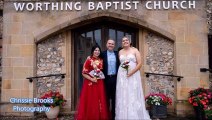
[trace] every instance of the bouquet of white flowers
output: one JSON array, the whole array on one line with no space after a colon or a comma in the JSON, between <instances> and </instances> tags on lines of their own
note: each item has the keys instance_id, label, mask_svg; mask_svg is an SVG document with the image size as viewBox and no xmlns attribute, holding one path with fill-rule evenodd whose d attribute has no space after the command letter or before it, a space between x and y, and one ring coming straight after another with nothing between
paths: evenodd
<instances>
[{"instance_id":1,"label":"bouquet of white flowers","mask_svg":"<svg viewBox=\"0 0 212 120\"><path fill-rule=\"evenodd\" d=\"M90 75L93 77L97 78L98 79L104 79L105 77L103 73L100 69L94 69L96 70L92 70L89 74Z\"/></svg>"},{"instance_id":2,"label":"bouquet of white flowers","mask_svg":"<svg viewBox=\"0 0 212 120\"><path fill-rule=\"evenodd\" d=\"M149 95L145 98L145 99L148 105L171 105L172 103L172 99L171 98L166 96L167 95L161 94L151 94Z\"/></svg>"}]
</instances>

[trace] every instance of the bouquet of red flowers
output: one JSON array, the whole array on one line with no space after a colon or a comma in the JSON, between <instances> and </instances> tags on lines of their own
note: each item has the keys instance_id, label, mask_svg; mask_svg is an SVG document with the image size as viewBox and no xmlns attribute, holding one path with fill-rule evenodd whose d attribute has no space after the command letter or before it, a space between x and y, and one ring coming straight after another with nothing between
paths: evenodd
<instances>
[{"instance_id":1,"label":"bouquet of red flowers","mask_svg":"<svg viewBox=\"0 0 212 120\"><path fill-rule=\"evenodd\" d=\"M206 109L208 106L212 101L211 98L212 100L212 93L207 90L207 89L202 88L198 88L194 90L191 90L189 93L189 95L188 102L194 106L198 106L204 109Z\"/></svg>"},{"instance_id":2,"label":"bouquet of red flowers","mask_svg":"<svg viewBox=\"0 0 212 120\"><path fill-rule=\"evenodd\" d=\"M125 61L121 64L122 69L123 68L126 69L127 73L128 71L129 65L129 61L127 60Z\"/></svg>"},{"instance_id":3,"label":"bouquet of red flowers","mask_svg":"<svg viewBox=\"0 0 212 120\"><path fill-rule=\"evenodd\" d=\"M64 106L66 101L63 96L63 95L58 92L48 91L48 92L44 94L44 95L39 98L45 100L43 101L51 99L53 101L51 102L47 102L39 103L37 104L42 105L46 107L51 107L60 106Z\"/></svg>"},{"instance_id":4,"label":"bouquet of red flowers","mask_svg":"<svg viewBox=\"0 0 212 120\"><path fill-rule=\"evenodd\" d=\"M172 103L172 99L171 98L166 96L166 95L159 93L161 94L151 94L145 97L145 101L146 101L148 105L171 105Z\"/></svg>"}]
</instances>

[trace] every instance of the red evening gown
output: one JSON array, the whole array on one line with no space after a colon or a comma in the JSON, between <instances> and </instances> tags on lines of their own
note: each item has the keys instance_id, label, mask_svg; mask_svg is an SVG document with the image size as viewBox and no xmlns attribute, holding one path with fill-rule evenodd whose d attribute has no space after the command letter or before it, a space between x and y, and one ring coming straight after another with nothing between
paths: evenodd
<instances>
[{"instance_id":1,"label":"red evening gown","mask_svg":"<svg viewBox=\"0 0 212 120\"><path fill-rule=\"evenodd\" d=\"M106 99L104 84L102 79L98 79L96 83L93 82L89 80L85 79L83 85L81 92L80 99L77 107L77 111L75 115L75 120L105 120L110 119L110 115ZM94 67L100 69L101 71L103 67L103 63L102 59L91 57L85 61L82 72L89 75L90 71L94 70Z\"/></svg>"}]
</instances>

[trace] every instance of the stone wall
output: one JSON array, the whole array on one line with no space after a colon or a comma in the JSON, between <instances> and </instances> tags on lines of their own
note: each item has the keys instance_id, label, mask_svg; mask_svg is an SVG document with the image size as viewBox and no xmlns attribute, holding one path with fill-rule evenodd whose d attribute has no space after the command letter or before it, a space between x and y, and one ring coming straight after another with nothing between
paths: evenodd
<instances>
[{"instance_id":1,"label":"stone wall","mask_svg":"<svg viewBox=\"0 0 212 120\"><path fill-rule=\"evenodd\" d=\"M3 30L3 16L0 16L0 76L2 76L2 44Z\"/></svg>"},{"instance_id":2,"label":"stone wall","mask_svg":"<svg viewBox=\"0 0 212 120\"><path fill-rule=\"evenodd\" d=\"M2 81L2 44L3 30L3 16L4 15L0 16L0 98L1 100L1 95ZM0 0L0 11L3 11L3 0Z\"/></svg>"},{"instance_id":3,"label":"stone wall","mask_svg":"<svg viewBox=\"0 0 212 120\"><path fill-rule=\"evenodd\" d=\"M3 10L4 1L2 0L0 0L0 10Z\"/></svg>"},{"instance_id":4,"label":"stone wall","mask_svg":"<svg viewBox=\"0 0 212 120\"><path fill-rule=\"evenodd\" d=\"M146 64L148 65L149 69L149 71L147 71L151 73L168 74L174 74L174 42L163 38L159 36L152 33L148 33L145 38L145 41L148 47L148 52L146 58ZM147 81L150 93L163 93L167 95L173 99L173 101L175 97L175 93L174 89L176 89L176 86L175 85L172 77L161 76L157 75L150 75Z\"/></svg>"},{"instance_id":5,"label":"stone wall","mask_svg":"<svg viewBox=\"0 0 212 120\"><path fill-rule=\"evenodd\" d=\"M62 66L64 66L64 57L62 57L62 46L64 46L64 36L63 36L60 34L59 34L41 42L37 45L37 75L39 76L53 74L57 74L62 73ZM40 95L45 92L49 90L58 91L60 91L60 86L61 88L64 84L64 78L63 78L60 76L53 76L51 77L39 78L36 85L37 89L38 95Z\"/></svg>"},{"instance_id":6,"label":"stone wall","mask_svg":"<svg viewBox=\"0 0 212 120\"><path fill-rule=\"evenodd\" d=\"M209 29L209 33L212 34L212 0L207 0L206 6L207 18L208 25Z\"/></svg>"},{"instance_id":7,"label":"stone wall","mask_svg":"<svg viewBox=\"0 0 212 120\"><path fill-rule=\"evenodd\" d=\"M209 30L208 31L210 32L208 33L212 35L212 0L207 0L206 5L207 18L208 28ZM210 89L212 89L212 75L210 72L209 78L210 84L209 82L210 86Z\"/></svg>"},{"instance_id":8,"label":"stone wall","mask_svg":"<svg viewBox=\"0 0 212 120\"><path fill-rule=\"evenodd\" d=\"M26 77L37 75L49 74L45 69L42 71L38 71L36 66L40 64L38 60L35 65L36 52L37 48L34 40L39 40L48 36L49 39L53 38L52 33L64 31L68 28L72 29L77 23L83 23L87 21L94 22L95 18L106 17L120 19L120 21L124 20L127 25L133 23L143 30L154 31L170 38L170 33L174 41L174 53L176 60L174 68L176 69L176 74L185 77L175 86L176 90L176 100L187 100L189 91L198 87L201 86L200 80L204 82L207 88L208 82L208 74L203 74L199 72L199 69L203 67L208 68L208 47L207 38L208 30L206 20L205 21L206 15L205 6L206 4L204 0L197 0L196 9L188 10L146 10L144 6L139 6L137 10L131 10L125 11L112 9L105 11L89 11L85 10L79 11L44 11L40 12L36 11L31 12L27 11L19 12L15 11L14 6L12 1L4 1L4 12L3 25L4 29L3 34L3 59L2 89L1 102L8 102L10 97L25 98L30 98L34 97L34 85L27 80ZM74 77L72 76L70 71L68 71L69 76L65 84L66 87L63 93L68 95L71 100L72 91L73 87L71 85ZM65 60L67 64L64 64L65 69L69 69L74 68L70 57ZM183 104L182 106L176 105L176 111L180 111L183 115L188 107ZM69 50L71 45L67 47L66 45L65 51L70 51L63 56L73 55L74 51ZM7 112L12 112L10 106L6 107L0 106L2 111ZM44 86L41 91L47 90L48 86L52 86L51 81L46 83L47 87ZM153 34L153 38L166 40ZM160 72L169 71L167 70L159 70L153 67L152 72L154 69ZM85 1L83 1L82 7L86 7ZM163 78L153 78L158 81ZM67 35L71 35L69 31L66 31ZM138 38L143 38L142 33ZM42 64L46 64L44 59L44 62L41 61ZM172 84L167 80L167 84ZM167 88L171 91L173 88ZM53 61L51 61L51 65L53 65ZM53 68L53 72L57 70ZM45 51L49 50L46 47ZM153 64L147 63L151 66ZM142 44L139 40L139 44ZM156 63L160 65L158 61ZM57 68L60 69L59 65ZM71 41L71 36L69 40ZM168 51L166 51L168 55Z\"/></svg>"},{"instance_id":9,"label":"stone wall","mask_svg":"<svg viewBox=\"0 0 212 120\"><path fill-rule=\"evenodd\" d=\"M0 18L0 76L2 76L2 44L3 30L3 15L1 15ZM0 0L0 11L3 11L3 0ZM0 87L1 89L1 85Z\"/></svg>"}]
</instances>

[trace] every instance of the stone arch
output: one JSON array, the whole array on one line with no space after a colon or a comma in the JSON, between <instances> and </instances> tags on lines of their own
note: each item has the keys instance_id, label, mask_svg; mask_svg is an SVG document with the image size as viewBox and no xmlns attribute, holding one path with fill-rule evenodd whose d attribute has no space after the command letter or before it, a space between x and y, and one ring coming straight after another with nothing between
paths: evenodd
<instances>
[{"instance_id":1,"label":"stone arch","mask_svg":"<svg viewBox=\"0 0 212 120\"><path fill-rule=\"evenodd\" d=\"M100 20L105 19L113 21L118 21L125 24L130 24L131 26L140 27L144 28L159 34L168 39L175 41L176 37L171 33L150 23L143 18L138 18L140 19L131 16L123 15L125 14L115 13L106 11L102 11L100 12L92 13L85 15L79 17L74 19L69 19L66 21L60 24L57 24L53 26L51 26L47 28L43 31L42 30L34 31L33 34L34 32L35 41L36 43L41 41L58 32L64 30L75 28L81 25L89 24L90 23L94 20L96 21Z\"/></svg>"},{"instance_id":2,"label":"stone arch","mask_svg":"<svg viewBox=\"0 0 212 120\"><path fill-rule=\"evenodd\" d=\"M102 11L102 12L91 13L86 15L83 15L77 18L73 19L66 19L68 20L60 24L55 24L52 26L48 26L50 27L45 26L45 29L36 31L33 32L35 37L35 43L41 42L42 41L44 42L53 36L58 33L61 33L62 31L66 31L70 29L72 29L89 24L93 22L93 21L98 22L104 20L117 22L117 21L122 24L126 24L133 27L138 28L143 28L156 34L162 38L168 39L168 40L173 42L176 38L174 37L176 36L171 33L150 23L143 18L137 18L122 14ZM72 103L70 104L76 104L73 102L75 102L74 98L71 97ZM69 74L71 70L68 68L66 72ZM73 78L69 75L68 79L72 79ZM75 93L73 89L71 94ZM71 106L73 107L72 109L75 107Z\"/></svg>"}]
</instances>

